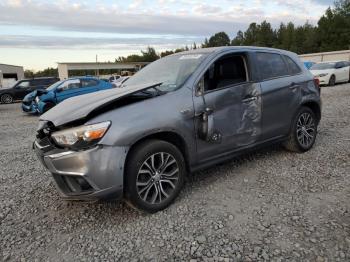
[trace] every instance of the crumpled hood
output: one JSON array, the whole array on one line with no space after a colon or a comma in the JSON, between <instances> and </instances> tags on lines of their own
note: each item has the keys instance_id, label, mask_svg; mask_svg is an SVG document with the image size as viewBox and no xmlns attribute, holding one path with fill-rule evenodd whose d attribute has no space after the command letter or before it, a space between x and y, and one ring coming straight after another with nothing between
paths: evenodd
<instances>
[{"instance_id":1,"label":"crumpled hood","mask_svg":"<svg viewBox=\"0 0 350 262\"><path fill-rule=\"evenodd\" d=\"M34 100L36 96L42 96L40 95L45 94L49 91L42 89L37 89L39 90L34 90L34 91L28 94L23 98L23 102L30 102Z\"/></svg>"},{"instance_id":2,"label":"crumpled hood","mask_svg":"<svg viewBox=\"0 0 350 262\"><path fill-rule=\"evenodd\" d=\"M48 111L40 117L40 121L49 121L53 123L56 127L87 117L89 114L98 109L108 105L122 98L147 89L154 87L159 85L161 83L148 83L140 85L130 86L124 88L116 88L78 96L70 98L65 100Z\"/></svg>"}]
</instances>

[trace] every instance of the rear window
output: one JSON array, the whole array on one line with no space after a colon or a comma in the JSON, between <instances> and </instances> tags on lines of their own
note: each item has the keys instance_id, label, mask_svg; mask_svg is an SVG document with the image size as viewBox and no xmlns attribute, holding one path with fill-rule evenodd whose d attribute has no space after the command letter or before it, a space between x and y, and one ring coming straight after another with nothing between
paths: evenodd
<instances>
[{"instance_id":1,"label":"rear window","mask_svg":"<svg viewBox=\"0 0 350 262\"><path fill-rule=\"evenodd\" d=\"M261 77L263 80L284 76L289 75L288 68L284 61L283 60L281 55L273 53L269 53L258 52L256 55L258 67Z\"/></svg>"},{"instance_id":2,"label":"rear window","mask_svg":"<svg viewBox=\"0 0 350 262\"><path fill-rule=\"evenodd\" d=\"M287 64L291 75L299 74L301 71L300 67L289 57L288 56L284 56L285 60Z\"/></svg>"}]
</instances>

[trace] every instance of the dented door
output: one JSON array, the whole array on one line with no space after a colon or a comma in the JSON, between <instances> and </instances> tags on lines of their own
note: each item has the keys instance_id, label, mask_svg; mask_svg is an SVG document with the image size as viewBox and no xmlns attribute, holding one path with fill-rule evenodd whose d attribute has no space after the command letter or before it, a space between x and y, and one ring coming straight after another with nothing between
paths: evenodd
<instances>
[{"instance_id":1,"label":"dented door","mask_svg":"<svg viewBox=\"0 0 350 262\"><path fill-rule=\"evenodd\" d=\"M201 162L212 159L221 155L252 144L258 141L261 131L261 97L260 84L248 82L223 89L217 90L204 94L204 101L202 96L195 96L194 101L196 115L199 117L206 107L210 108L216 137L211 141L205 141L197 137L197 143L198 161ZM198 117L195 123L196 129L200 128L200 119Z\"/></svg>"}]
</instances>

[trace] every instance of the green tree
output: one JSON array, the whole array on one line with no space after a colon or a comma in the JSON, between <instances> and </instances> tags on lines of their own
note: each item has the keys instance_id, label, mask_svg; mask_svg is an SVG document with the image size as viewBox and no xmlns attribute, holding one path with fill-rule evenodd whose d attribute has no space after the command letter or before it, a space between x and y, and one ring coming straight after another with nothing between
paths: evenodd
<instances>
[{"instance_id":1,"label":"green tree","mask_svg":"<svg viewBox=\"0 0 350 262\"><path fill-rule=\"evenodd\" d=\"M231 41L231 45L236 46L241 46L245 44L245 41L244 34L240 29L237 33L236 37Z\"/></svg>"},{"instance_id":2,"label":"green tree","mask_svg":"<svg viewBox=\"0 0 350 262\"><path fill-rule=\"evenodd\" d=\"M208 43L204 43L205 47L212 47L229 46L230 44L230 39L228 35L224 32L219 32L210 37Z\"/></svg>"},{"instance_id":3,"label":"green tree","mask_svg":"<svg viewBox=\"0 0 350 262\"><path fill-rule=\"evenodd\" d=\"M25 78L33 78L35 74L33 70L28 70L28 69L24 71L24 74Z\"/></svg>"}]
</instances>

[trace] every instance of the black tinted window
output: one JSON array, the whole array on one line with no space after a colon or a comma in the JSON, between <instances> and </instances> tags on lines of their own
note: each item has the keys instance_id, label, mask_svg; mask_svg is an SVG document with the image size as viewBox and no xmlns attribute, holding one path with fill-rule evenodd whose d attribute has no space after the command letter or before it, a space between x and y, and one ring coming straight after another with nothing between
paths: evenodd
<instances>
[{"instance_id":1,"label":"black tinted window","mask_svg":"<svg viewBox=\"0 0 350 262\"><path fill-rule=\"evenodd\" d=\"M35 86L48 86L56 82L58 80L51 78L47 78L45 79L36 79L32 80L32 85Z\"/></svg>"},{"instance_id":2,"label":"black tinted window","mask_svg":"<svg viewBox=\"0 0 350 262\"><path fill-rule=\"evenodd\" d=\"M301 71L300 67L289 57L288 56L284 56L287 64L289 68L290 72L290 74L295 75L295 74L299 74Z\"/></svg>"},{"instance_id":3,"label":"black tinted window","mask_svg":"<svg viewBox=\"0 0 350 262\"><path fill-rule=\"evenodd\" d=\"M96 86L98 85L98 81L97 80L89 79L84 79L80 82L82 83L82 87L91 87Z\"/></svg>"},{"instance_id":4,"label":"black tinted window","mask_svg":"<svg viewBox=\"0 0 350 262\"><path fill-rule=\"evenodd\" d=\"M260 52L256 54L258 66L262 79L268 79L287 75L289 74L288 69L281 56L282 55L271 53L264 53Z\"/></svg>"},{"instance_id":5,"label":"black tinted window","mask_svg":"<svg viewBox=\"0 0 350 262\"><path fill-rule=\"evenodd\" d=\"M230 86L242 83L247 81L247 74L245 64L245 60L243 56L237 55L232 56L225 56L219 59L212 64L211 65L204 75L203 79L201 84L204 85L204 91L209 91L217 89L225 88Z\"/></svg>"}]
</instances>

